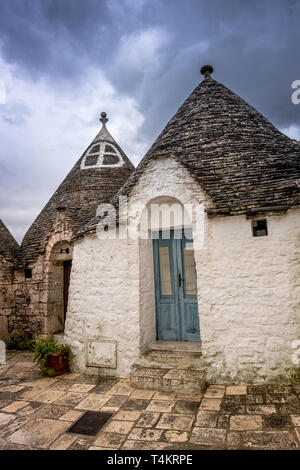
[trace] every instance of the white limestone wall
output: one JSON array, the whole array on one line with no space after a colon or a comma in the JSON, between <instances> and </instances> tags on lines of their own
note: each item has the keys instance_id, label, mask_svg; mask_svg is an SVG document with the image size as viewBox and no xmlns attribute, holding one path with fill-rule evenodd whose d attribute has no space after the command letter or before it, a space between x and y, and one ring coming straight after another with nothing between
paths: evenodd
<instances>
[{"instance_id":1,"label":"white limestone wall","mask_svg":"<svg viewBox=\"0 0 300 470\"><path fill-rule=\"evenodd\" d=\"M74 357L74 369L91 374L127 376L134 364L138 362L141 354L156 337L155 303L152 240L139 240L139 228L141 216L147 203L157 197L164 196L176 198L184 204L203 200L204 196L199 186L185 169L172 158L157 160L151 163L133 190L128 202L129 223L128 228L128 239L116 240L103 240L91 235L76 243L74 247L68 307L65 329L65 341L71 344ZM117 368L87 367L88 344L92 340L104 345L108 341L116 342Z\"/></svg>"},{"instance_id":2,"label":"white limestone wall","mask_svg":"<svg viewBox=\"0 0 300 470\"><path fill-rule=\"evenodd\" d=\"M265 237L253 237L251 223L244 215L232 217L203 218L200 230L194 214L192 218L193 236L197 241L195 255L197 272L199 316L203 355L203 364L207 369L208 377L211 382L257 383L278 380L284 375L285 382L295 373L296 365L292 363L293 341L300 338L299 326L300 242L300 210L290 210L286 215L267 215L269 235ZM76 243L74 248L65 339L72 345L75 369L93 374L127 376L138 361L141 354L156 337L152 241L139 240L139 224L145 205L155 198L168 197L175 198L185 204L203 203L207 206L212 204L185 168L172 158L163 158L151 162L130 195L128 206L129 220L129 240L101 240L91 235ZM88 342L92 340L104 343L110 341L116 344L116 368L105 368L87 367ZM203 244L199 235L202 227L204 235Z\"/></svg>"},{"instance_id":3,"label":"white limestone wall","mask_svg":"<svg viewBox=\"0 0 300 470\"><path fill-rule=\"evenodd\" d=\"M138 246L124 240L99 240L96 235L87 237L74 246L73 259L69 292L68 310L66 320L64 341L72 346L74 370L94 375L108 375L127 376L131 366L139 356L139 339L138 302ZM116 343L116 368L107 368L87 367L88 343L93 340L98 344L106 345L107 341Z\"/></svg>"},{"instance_id":4,"label":"white limestone wall","mask_svg":"<svg viewBox=\"0 0 300 470\"><path fill-rule=\"evenodd\" d=\"M148 345L152 343L156 340L156 317L155 294L154 269L153 250L152 239L147 240L140 240L139 249L139 262L140 274L138 296L139 294L139 311L140 333L140 346L141 352L145 351Z\"/></svg>"},{"instance_id":5,"label":"white limestone wall","mask_svg":"<svg viewBox=\"0 0 300 470\"><path fill-rule=\"evenodd\" d=\"M251 221L242 216L210 219L203 250L197 253L198 277L198 295L203 357L207 366L208 376L211 382L268 382L282 379L286 382L294 376L298 366L291 361L295 350L293 342L300 339L299 317L300 285L300 210L291 210L285 215L267 216L268 236L260 237L252 237Z\"/></svg>"},{"instance_id":6,"label":"white limestone wall","mask_svg":"<svg viewBox=\"0 0 300 470\"><path fill-rule=\"evenodd\" d=\"M128 231L131 238L138 238L139 233L144 232L140 226L143 213L147 204L152 202L161 203L167 199L178 201L186 207L195 207L203 202L207 205L211 204L200 187L185 168L173 158L160 158L151 162L136 185L131 192L128 205L129 221ZM139 300L140 344L140 350L144 351L151 342L155 341L156 337L156 322L155 299L154 273L153 262L153 244L152 239L145 240L143 239L139 241L139 256L140 272L138 292ZM189 224L193 229L194 238L196 238L196 211L191 211ZM159 225L152 225L151 230L170 228Z\"/></svg>"}]
</instances>

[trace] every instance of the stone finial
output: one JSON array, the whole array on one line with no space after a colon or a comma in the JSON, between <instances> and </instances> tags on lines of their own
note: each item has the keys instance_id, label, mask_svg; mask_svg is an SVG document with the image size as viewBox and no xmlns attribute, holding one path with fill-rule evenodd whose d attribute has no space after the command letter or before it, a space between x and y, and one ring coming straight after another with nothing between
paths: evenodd
<instances>
[{"instance_id":1,"label":"stone finial","mask_svg":"<svg viewBox=\"0 0 300 470\"><path fill-rule=\"evenodd\" d=\"M213 73L213 67L210 65L203 65L200 70L201 74L205 76L206 77L210 76L211 73Z\"/></svg>"},{"instance_id":2,"label":"stone finial","mask_svg":"<svg viewBox=\"0 0 300 470\"><path fill-rule=\"evenodd\" d=\"M102 122L103 126L105 126L107 121L108 121L107 114L106 112L102 112L101 115L100 122Z\"/></svg>"}]
</instances>

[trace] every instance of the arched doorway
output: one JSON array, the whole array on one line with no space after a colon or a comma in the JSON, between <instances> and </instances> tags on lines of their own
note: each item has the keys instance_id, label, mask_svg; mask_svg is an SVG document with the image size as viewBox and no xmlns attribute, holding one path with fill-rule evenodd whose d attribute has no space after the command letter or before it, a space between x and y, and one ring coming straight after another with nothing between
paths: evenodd
<instances>
[{"instance_id":1,"label":"arched doorway","mask_svg":"<svg viewBox=\"0 0 300 470\"><path fill-rule=\"evenodd\" d=\"M151 316L150 311L156 311L155 326L155 335L157 340L172 341L183 341L200 342L200 332L197 293L197 277L194 250L192 222L192 208L171 196L160 196L149 201L141 215L139 228L140 232L140 270L141 314L146 318ZM154 289L155 305L150 301L148 292L145 299L145 293L149 291L149 286ZM153 263L150 264L150 249L153 257ZM151 332L153 338L154 323L151 323ZM148 269L143 265L147 259ZM153 276L153 285L149 276ZM145 337L150 335L144 332ZM149 307L144 307L145 302Z\"/></svg>"},{"instance_id":2,"label":"arched doorway","mask_svg":"<svg viewBox=\"0 0 300 470\"><path fill-rule=\"evenodd\" d=\"M63 333L65 324L67 309L70 278L71 271L73 250L68 241L60 241L53 246L49 260L48 285L48 300L47 304L48 322L48 334L52 334Z\"/></svg>"}]
</instances>

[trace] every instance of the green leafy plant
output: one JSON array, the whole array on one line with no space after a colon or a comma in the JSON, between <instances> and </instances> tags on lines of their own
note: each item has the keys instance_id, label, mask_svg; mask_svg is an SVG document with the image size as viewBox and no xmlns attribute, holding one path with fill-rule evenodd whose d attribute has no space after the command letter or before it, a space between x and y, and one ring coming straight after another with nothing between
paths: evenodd
<instances>
[{"instance_id":1,"label":"green leafy plant","mask_svg":"<svg viewBox=\"0 0 300 470\"><path fill-rule=\"evenodd\" d=\"M7 342L7 349L12 350L34 350L35 340L31 339L27 339L22 341L12 340L12 339Z\"/></svg>"},{"instance_id":2,"label":"green leafy plant","mask_svg":"<svg viewBox=\"0 0 300 470\"><path fill-rule=\"evenodd\" d=\"M56 375L56 371L52 368L45 367L47 366L41 364L40 367L41 373L46 376L50 377L54 377ZM42 363L44 364L44 362Z\"/></svg>"},{"instance_id":3,"label":"green leafy plant","mask_svg":"<svg viewBox=\"0 0 300 470\"><path fill-rule=\"evenodd\" d=\"M35 340L30 339L26 339L28 340L22 341L18 344L18 349L23 350L34 350L34 347L36 343Z\"/></svg>"},{"instance_id":4,"label":"green leafy plant","mask_svg":"<svg viewBox=\"0 0 300 470\"><path fill-rule=\"evenodd\" d=\"M72 355L70 346L66 344L60 344L56 341L52 339L45 339L38 342L34 345L34 361L40 364L40 369L43 375L46 375L52 377L58 374L57 373L56 370L48 365L50 356L53 355L58 356L58 364L60 365L67 359L69 364L71 363Z\"/></svg>"},{"instance_id":5,"label":"green leafy plant","mask_svg":"<svg viewBox=\"0 0 300 470\"><path fill-rule=\"evenodd\" d=\"M40 341L35 344L34 349L34 360L35 362L39 362L43 359L45 359L50 353L54 353L53 354L57 353L59 344L54 340L50 340L46 339Z\"/></svg>"}]
</instances>

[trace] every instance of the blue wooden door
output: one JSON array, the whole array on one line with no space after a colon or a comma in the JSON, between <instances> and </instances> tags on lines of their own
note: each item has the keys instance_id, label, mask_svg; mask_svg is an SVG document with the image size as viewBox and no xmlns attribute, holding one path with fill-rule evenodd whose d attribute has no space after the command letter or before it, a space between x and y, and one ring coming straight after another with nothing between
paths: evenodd
<instances>
[{"instance_id":1,"label":"blue wooden door","mask_svg":"<svg viewBox=\"0 0 300 470\"><path fill-rule=\"evenodd\" d=\"M157 339L162 340L195 341L200 341L200 333L198 311L195 262L194 257L193 242L190 234L185 233L181 230L166 232L159 232L157 239L153 240L154 248L155 285L156 299Z\"/></svg>"}]
</instances>

